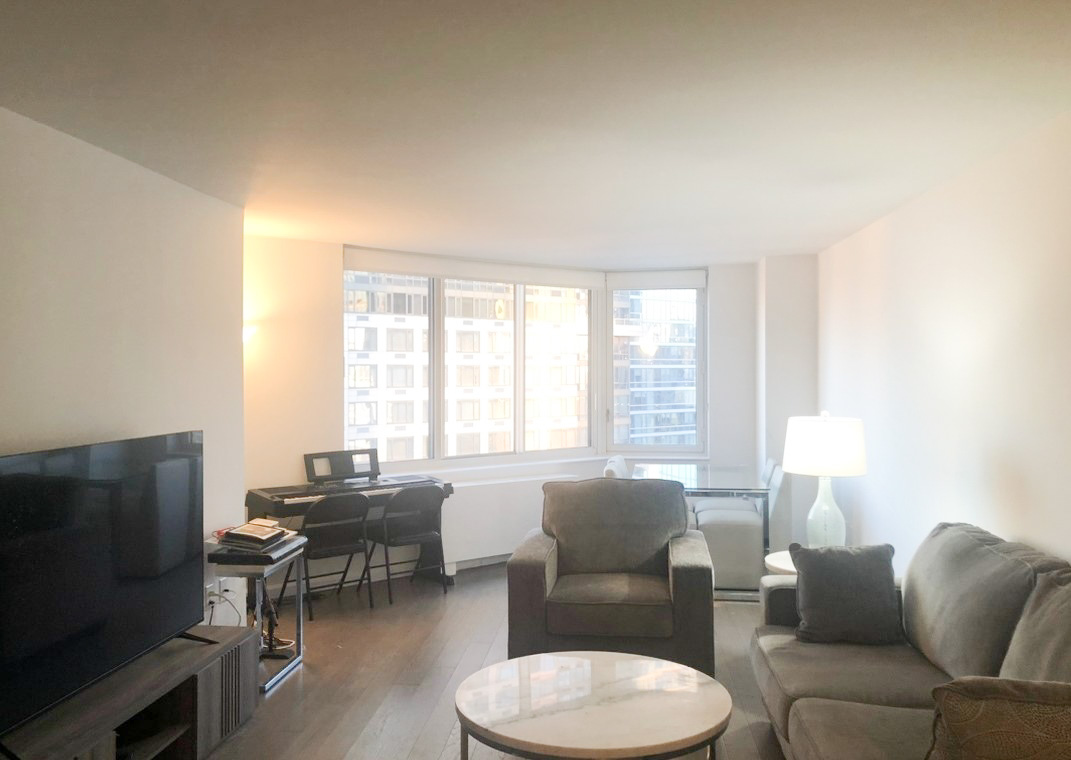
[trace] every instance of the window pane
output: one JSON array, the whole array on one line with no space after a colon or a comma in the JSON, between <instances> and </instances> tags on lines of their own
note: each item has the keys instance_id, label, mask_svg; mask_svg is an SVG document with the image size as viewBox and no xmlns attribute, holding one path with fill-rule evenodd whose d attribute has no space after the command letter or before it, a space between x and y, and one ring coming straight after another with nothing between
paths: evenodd
<instances>
[{"instance_id":1,"label":"window pane","mask_svg":"<svg viewBox=\"0 0 1071 760\"><path fill-rule=\"evenodd\" d=\"M697 445L697 291L693 289L665 290L614 290L613 295L613 443L620 444L651 446Z\"/></svg>"},{"instance_id":2,"label":"window pane","mask_svg":"<svg viewBox=\"0 0 1071 760\"><path fill-rule=\"evenodd\" d=\"M346 329L347 350L356 351L372 351L376 350L377 330L363 326L353 326Z\"/></svg>"},{"instance_id":3,"label":"window pane","mask_svg":"<svg viewBox=\"0 0 1071 760\"><path fill-rule=\"evenodd\" d=\"M387 423L392 425L407 424L414 422L413 415L414 405L412 401L396 401L387 403Z\"/></svg>"},{"instance_id":4,"label":"window pane","mask_svg":"<svg viewBox=\"0 0 1071 760\"><path fill-rule=\"evenodd\" d=\"M347 424L351 426L366 426L376 424L376 404L365 402L352 402L347 405Z\"/></svg>"},{"instance_id":5,"label":"window pane","mask_svg":"<svg viewBox=\"0 0 1071 760\"><path fill-rule=\"evenodd\" d=\"M457 385L460 387L475 387L480 385L480 366L460 365L457 368L458 376Z\"/></svg>"},{"instance_id":6,"label":"window pane","mask_svg":"<svg viewBox=\"0 0 1071 760\"><path fill-rule=\"evenodd\" d=\"M527 450L542 450L590 445L588 414L589 290L579 289L525 286L525 441Z\"/></svg>"},{"instance_id":7,"label":"window pane","mask_svg":"<svg viewBox=\"0 0 1071 760\"><path fill-rule=\"evenodd\" d=\"M417 407L426 408L430 398L426 380L429 356L425 336L429 328L428 313L429 278L356 271L344 271L344 322L347 387L345 391L345 438L348 448L377 448L380 460L385 462L427 458L429 433L427 415L417 422L414 412ZM418 335L422 350L416 350Z\"/></svg>"},{"instance_id":8,"label":"window pane","mask_svg":"<svg viewBox=\"0 0 1071 760\"><path fill-rule=\"evenodd\" d=\"M414 331L410 329L387 328L386 335L388 345L387 350L394 352L412 352L414 343Z\"/></svg>"},{"instance_id":9,"label":"window pane","mask_svg":"<svg viewBox=\"0 0 1071 760\"><path fill-rule=\"evenodd\" d=\"M443 283L445 344L445 393L447 416L444 422L447 455L452 456L494 453L513 450L513 424L514 286L506 283L445 279ZM482 379L490 377L493 371L496 379L509 378L505 383L482 385Z\"/></svg>"}]
</instances>

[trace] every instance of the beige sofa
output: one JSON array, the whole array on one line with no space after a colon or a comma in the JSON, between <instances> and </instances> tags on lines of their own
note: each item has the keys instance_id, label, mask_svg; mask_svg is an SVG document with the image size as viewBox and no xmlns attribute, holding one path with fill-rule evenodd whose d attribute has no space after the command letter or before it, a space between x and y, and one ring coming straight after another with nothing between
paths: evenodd
<instances>
[{"instance_id":1,"label":"beige sofa","mask_svg":"<svg viewBox=\"0 0 1071 760\"><path fill-rule=\"evenodd\" d=\"M1067 651L1038 664L1030 634L1015 630L1040 574L1068 569L1068 563L1021 544L1007 542L972 525L941 524L926 538L911 562L901 588L905 642L896 645L816 644L797 641L793 631L798 622L794 576L767 576L760 584L764 624L756 630L751 647L751 661L772 726L788 760L899 760L925 757L931 741L934 718L933 689L957 677L976 676L1062 681L1068 679ZM1022 675L1022 663L1032 660L1029 675Z\"/></svg>"}]
</instances>

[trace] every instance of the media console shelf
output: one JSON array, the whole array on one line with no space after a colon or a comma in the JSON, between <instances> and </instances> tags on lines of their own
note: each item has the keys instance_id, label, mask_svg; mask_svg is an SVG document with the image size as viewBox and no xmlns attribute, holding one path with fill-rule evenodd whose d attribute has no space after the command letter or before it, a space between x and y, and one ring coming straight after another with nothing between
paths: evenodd
<instances>
[{"instance_id":1,"label":"media console shelf","mask_svg":"<svg viewBox=\"0 0 1071 760\"><path fill-rule=\"evenodd\" d=\"M256 704L259 637L257 630L244 627L196 626L190 632L219 642L208 644L175 638L119 669L3 737L3 743L22 760L201 760L250 717Z\"/></svg>"}]
</instances>

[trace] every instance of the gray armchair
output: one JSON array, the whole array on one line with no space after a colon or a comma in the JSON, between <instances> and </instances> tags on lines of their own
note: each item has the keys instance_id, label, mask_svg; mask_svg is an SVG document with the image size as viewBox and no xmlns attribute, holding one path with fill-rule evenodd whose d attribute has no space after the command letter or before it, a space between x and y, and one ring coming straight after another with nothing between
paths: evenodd
<instances>
[{"instance_id":1,"label":"gray armchair","mask_svg":"<svg viewBox=\"0 0 1071 760\"><path fill-rule=\"evenodd\" d=\"M545 652L577 650L623 651L669 659L714 676L713 569L703 534L686 528L688 511L681 484L674 481L600 478L586 481L545 483L542 528L530 532L508 561L508 651L510 658Z\"/></svg>"}]
</instances>

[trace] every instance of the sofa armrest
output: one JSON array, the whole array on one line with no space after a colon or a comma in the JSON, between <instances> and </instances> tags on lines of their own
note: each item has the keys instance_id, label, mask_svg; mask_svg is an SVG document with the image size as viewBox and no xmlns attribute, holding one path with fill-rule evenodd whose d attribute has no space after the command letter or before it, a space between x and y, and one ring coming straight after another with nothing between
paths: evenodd
<instances>
[{"instance_id":1,"label":"sofa armrest","mask_svg":"<svg viewBox=\"0 0 1071 760\"><path fill-rule=\"evenodd\" d=\"M797 609L796 594L797 575L765 575L760 580L760 603L763 625L775 625L793 627L798 626L800 621Z\"/></svg>"},{"instance_id":2,"label":"sofa armrest","mask_svg":"<svg viewBox=\"0 0 1071 760\"><path fill-rule=\"evenodd\" d=\"M513 658L546 651L547 638L545 605L547 597L555 585L557 578L557 540L537 528L529 532L507 562L508 614L508 657Z\"/></svg>"},{"instance_id":3,"label":"sofa armrest","mask_svg":"<svg viewBox=\"0 0 1071 760\"><path fill-rule=\"evenodd\" d=\"M674 649L679 655L679 661L714 677L713 597L714 583L713 567L706 541L702 533L689 529L685 534L670 540L668 550L670 592L673 606L673 623Z\"/></svg>"}]
</instances>

